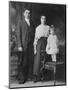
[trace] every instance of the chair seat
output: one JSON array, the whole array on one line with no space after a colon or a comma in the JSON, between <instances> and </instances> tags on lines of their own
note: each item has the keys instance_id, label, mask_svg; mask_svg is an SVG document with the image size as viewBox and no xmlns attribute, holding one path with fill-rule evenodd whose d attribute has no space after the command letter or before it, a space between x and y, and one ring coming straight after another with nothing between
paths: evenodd
<instances>
[{"instance_id":1,"label":"chair seat","mask_svg":"<svg viewBox=\"0 0 68 90\"><path fill-rule=\"evenodd\" d=\"M41 71L44 67L44 69L53 70L55 69L57 65L61 65L65 63L63 62L46 62L41 69Z\"/></svg>"},{"instance_id":2,"label":"chair seat","mask_svg":"<svg viewBox=\"0 0 68 90\"><path fill-rule=\"evenodd\" d=\"M63 62L54 62L50 61L52 62L47 62L44 64L51 65L57 65L65 63Z\"/></svg>"}]
</instances>

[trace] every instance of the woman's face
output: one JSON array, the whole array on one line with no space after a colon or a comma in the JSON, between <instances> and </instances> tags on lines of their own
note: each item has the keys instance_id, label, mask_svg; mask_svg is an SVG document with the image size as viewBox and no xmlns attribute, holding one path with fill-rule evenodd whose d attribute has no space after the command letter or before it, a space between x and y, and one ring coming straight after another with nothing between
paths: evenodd
<instances>
[{"instance_id":1,"label":"woman's face","mask_svg":"<svg viewBox=\"0 0 68 90\"><path fill-rule=\"evenodd\" d=\"M46 17L45 16L41 16L41 23L44 24L45 24L46 20Z\"/></svg>"}]
</instances>

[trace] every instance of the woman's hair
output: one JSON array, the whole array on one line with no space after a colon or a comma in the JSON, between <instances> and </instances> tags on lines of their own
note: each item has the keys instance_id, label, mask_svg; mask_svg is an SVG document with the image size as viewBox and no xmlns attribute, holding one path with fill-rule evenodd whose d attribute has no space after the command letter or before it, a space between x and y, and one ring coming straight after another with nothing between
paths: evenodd
<instances>
[{"instance_id":1,"label":"woman's hair","mask_svg":"<svg viewBox=\"0 0 68 90\"><path fill-rule=\"evenodd\" d=\"M46 15L42 14L39 16L40 20L43 15L46 19Z\"/></svg>"}]
</instances>

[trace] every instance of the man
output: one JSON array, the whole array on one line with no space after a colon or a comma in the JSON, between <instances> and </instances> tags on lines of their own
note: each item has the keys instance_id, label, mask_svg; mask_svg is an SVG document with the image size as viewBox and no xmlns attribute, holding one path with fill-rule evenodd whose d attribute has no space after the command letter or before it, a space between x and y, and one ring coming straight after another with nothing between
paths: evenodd
<instances>
[{"instance_id":1,"label":"man","mask_svg":"<svg viewBox=\"0 0 68 90\"><path fill-rule=\"evenodd\" d=\"M30 19L30 10L25 10L24 13L24 19L19 21L18 24L17 29L17 33L18 47L18 51L23 53L24 55L23 56L23 60L21 60L21 62L19 72L20 72L19 75L20 83L25 83L29 76L30 79L32 75L32 71L33 59L33 45L34 31L34 27L31 20Z\"/></svg>"},{"instance_id":2,"label":"man","mask_svg":"<svg viewBox=\"0 0 68 90\"><path fill-rule=\"evenodd\" d=\"M45 50L47 42L47 38L49 33L49 27L50 26L46 25L46 18L43 14L43 16L41 16L41 21L40 19L41 23L39 26L37 26L35 34L34 45L34 52L35 56L34 65L33 73L35 78L34 82L35 80L35 82L39 80L40 74L40 58L41 50Z\"/></svg>"}]
</instances>

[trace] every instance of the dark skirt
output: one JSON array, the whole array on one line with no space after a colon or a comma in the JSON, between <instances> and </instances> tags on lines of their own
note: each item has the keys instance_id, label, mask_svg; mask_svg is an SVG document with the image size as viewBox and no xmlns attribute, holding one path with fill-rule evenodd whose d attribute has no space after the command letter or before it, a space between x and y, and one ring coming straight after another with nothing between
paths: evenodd
<instances>
[{"instance_id":1,"label":"dark skirt","mask_svg":"<svg viewBox=\"0 0 68 90\"><path fill-rule=\"evenodd\" d=\"M47 38L42 37L42 38L39 39L37 43L37 53L34 58L34 62L33 73L35 75L39 75L40 71L40 65L41 67L40 62L41 55L41 51L42 49L44 53L45 51L47 42Z\"/></svg>"}]
</instances>

